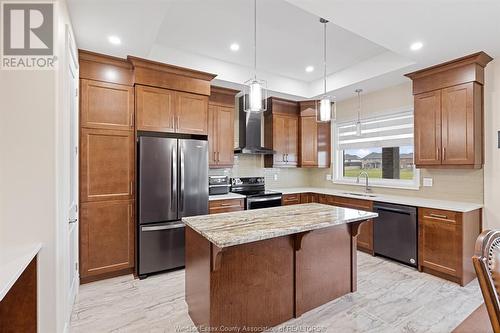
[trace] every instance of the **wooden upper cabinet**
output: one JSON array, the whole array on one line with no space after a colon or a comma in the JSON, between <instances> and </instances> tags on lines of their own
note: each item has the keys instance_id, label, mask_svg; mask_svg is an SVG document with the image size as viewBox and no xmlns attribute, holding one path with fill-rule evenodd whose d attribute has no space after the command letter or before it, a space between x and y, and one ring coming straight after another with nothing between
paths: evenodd
<instances>
[{"instance_id":1,"label":"wooden upper cabinet","mask_svg":"<svg viewBox=\"0 0 500 333\"><path fill-rule=\"evenodd\" d=\"M111 83L83 79L80 80L81 86L81 127L90 128L125 130L132 130L134 126L134 88L129 86Z\"/></svg>"},{"instance_id":2,"label":"wooden upper cabinet","mask_svg":"<svg viewBox=\"0 0 500 333\"><path fill-rule=\"evenodd\" d=\"M176 102L175 106L176 116L176 132L179 133L190 134L207 135L208 129L208 97L206 96L181 92L176 92Z\"/></svg>"},{"instance_id":3,"label":"wooden upper cabinet","mask_svg":"<svg viewBox=\"0 0 500 333\"><path fill-rule=\"evenodd\" d=\"M493 59L483 52L479 52L459 59L406 75L413 80L413 90L415 101L415 121L414 125L415 141L415 163L417 167L452 167L481 168L483 163L483 101L484 67Z\"/></svg>"},{"instance_id":4,"label":"wooden upper cabinet","mask_svg":"<svg viewBox=\"0 0 500 333\"><path fill-rule=\"evenodd\" d=\"M206 135L208 132L208 97L206 96L175 91L167 89L136 85L136 92L137 130L163 132Z\"/></svg>"},{"instance_id":5,"label":"wooden upper cabinet","mask_svg":"<svg viewBox=\"0 0 500 333\"><path fill-rule=\"evenodd\" d=\"M209 168L231 167L234 163L234 130L235 96L239 91L218 87L212 87L209 99L208 137L209 145Z\"/></svg>"},{"instance_id":6,"label":"wooden upper cabinet","mask_svg":"<svg viewBox=\"0 0 500 333\"><path fill-rule=\"evenodd\" d=\"M467 83L442 90L442 145L443 149L442 164L453 165L470 165L474 164L474 104L474 83Z\"/></svg>"},{"instance_id":7,"label":"wooden upper cabinet","mask_svg":"<svg viewBox=\"0 0 500 333\"><path fill-rule=\"evenodd\" d=\"M168 132L175 132L174 120L175 118L174 109L175 92L171 90L151 87L137 85L135 88L136 98L137 130L147 131Z\"/></svg>"},{"instance_id":8,"label":"wooden upper cabinet","mask_svg":"<svg viewBox=\"0 0 500 333\"><path fill-rule=\"evenodd\" d=\"M134 191L134 167L135 163L134 150L134 135L132 131L120 131L82 128L81 133L80 182L81 202L127 199L133 199Z\"/></svg>"},{"instance_id":9,"label":"wooden upper cabinet","mask_svg":"<svg viewBox=\"0 0 500 333\"><path fill-rule=\"evenodd\" d=\"M106 273L128 269L134 267L134 228L135 224L134 213L134 200L119 201L111 201L83 203L81 207L80 218L80 271L82 282L86 282L90 277Z\"/></svg>"},{"instance_id":10,"label":"wooden upper cabinet","mask_svg":"<svg viewBox=\"0 0 500 333\"><path fill-rule=\"evenodd\" d=\"M431 92L415 95L414 100L414 139L415 161L415 165L441 165L441 90Z\"/></svg>"},{"instance_id":11,"label":"wooden upper cabinet","mask_svg":"<svg viewBox=\"0 0 500 333\"><path fill-rule=\"evenodd\" d=\"M275 150L275 154L265 156L265 167L294 167L298 165L299 149L299 131L298 102L278 98L272 97L268 99L268 110L264 116L265 140L265 147Z\"/></svg>"},{"instance_id":12,"label":"wooden upper cabinet","mask_svg":"<svg viewBox=\"0 0 500 333\"><path fill-rule=\"evenodd\" d=\"M330 122L322 122L320 123L316 121L315 106L315 101L304 101L299 103L300 107L299 134L299 166L304 167L330 167L330 149L331 145L330 140L331 136L330 131L331 131Z\"/></svg>"}]
</instances>

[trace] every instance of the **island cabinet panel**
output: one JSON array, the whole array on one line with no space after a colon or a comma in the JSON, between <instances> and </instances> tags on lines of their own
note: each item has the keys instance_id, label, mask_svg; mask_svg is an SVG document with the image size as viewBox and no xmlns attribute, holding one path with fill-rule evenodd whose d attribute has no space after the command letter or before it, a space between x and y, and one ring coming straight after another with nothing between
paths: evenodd
<instances>
[{"instance_id":1,"label":"island cabinet panel","mask_svg":"<svg viewBox=\"0 0 500 333\"><path fill-rule=\"evenodd\" d=\"M286 206L287 205L291 205L300 204L301 202L301 194L297 193L293 193L295 194L284 194L282 197L282 205Z\"/></svg>"},{"instance_id":2,"label":"island cabinet panel","mask_svg":"<svg viewBox=\"0 0 500 333\"><path fill-rule=\"evenodd\" d=\"M116 130L132 130L134 122L134 88L129 86L82 79L81 82L81 126L88 128L113 129Z\"/></svg>"},{"instance_id":3,"label":"island cabinet panel","mask_svg":"<svg viewBox=\"0 0 500 333\"><path fill-rule=\"evenodd\" d=\"M295 266L296 276L295 280L296 288L296 297L295 302L296 318L306 312L352 291L351 279L353 272L351 268L351 259L352 243L349 223L337 226L313 231L304 234L300 240L300 246L296 246L296 259Z\"/></svg>"},{"instance_id":4,"label":"island cabinet panel","mask_svg":"<svg viewBox=\"0 0 500 333\"><path fill-rule=\"evenodd\" d=\"M483 163L483 119L484 115L483 104L484 67L493 59L483 52L468 56L405 75L413 80L413 90L415 105L415 122L414 126L415 138L415 163L417 167L428 167L450 168L454 167L471 168L481 168Z\"/></svg>"},{"instance_id":5,"label":"island cabinet panel","mask_svg":"<svg viewBox=\"0 0 500 333\"><path fill-rule=\"evenodd\" d=\"M229 212L240 211L244 210L244 199L228 199L226 200L221 200L209 201L209 214L213 214Z\"/></svg>"},{"instance_id":6,"label":"island cabinet panel","mask_svg":"<svg viewBox=\"0 0 500 333\"><path fill-rule=\"evenodd\" d=\"M373 222L371 219L362 223L360 226L359 234L357 238L357 245L358 249L373 255ZM368 211L373 211L373 202L368 200L357 199L340 197L336 196L329 196L329 204L336 206L361 210Z\"/></svg>"},{"instance_id":7,"label":"island cabinet panel","mask_svg":"<svg viewBox=\"0 0 500 333\"><path fill-rule=\"evenodd\" d=\"M195 325L218 328L215 332L223 332L225 327L262 327L270 327L294 318L294 244L291 236L286 236L219 249L189 227L186 227L186 301L188 305L188 311Z\"/></svg>"},{"instance_id":8,"label":"island cabinet panel","mask_svg":"<svg viewBox=\"0 0 500 333\"><path fill-rule=\"evenodd\" d=\"M80 274L82 283L93 281L97 275L103 277L103 274L110 274L110 276L125 272L129 273L134 266L134 200L126 200L122 201L91 202L82 204L80 215Z\"/></svg>"},{"instance_id":9,"label":"island cabinet panel","mask_svg":"<svg viewBox=\"0 0 500 333\"><path fill-rule=\"evenodd\" d=\"M475 278L475 274L471 259L474 252L474 243L480 232L481 216L480 210L464 213L450 211L425 208L419 208L418 214L419 230L419 270L459 283L463 286Z\"/></svg>"}]
</instances>

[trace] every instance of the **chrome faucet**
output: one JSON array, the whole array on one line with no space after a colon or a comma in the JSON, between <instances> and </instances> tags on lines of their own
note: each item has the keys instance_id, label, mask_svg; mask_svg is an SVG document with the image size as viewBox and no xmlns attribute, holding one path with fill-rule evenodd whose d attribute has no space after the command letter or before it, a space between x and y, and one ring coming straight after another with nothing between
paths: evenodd
<instances>
[{"instance_id":1,"label":"chrome faucet","mask_svg":"<svg viewBox=\"0 0 500 333\"><path fill-rule=\"evenodd\" d=\"M358 174L357 178L357 182L359 185L360 179L360 177L363 176L365 177L365 193L369 193L371 192L371 188L369 186L369 176L367 172L366 171L362 171Z\"/></svg>"}]
</instances>

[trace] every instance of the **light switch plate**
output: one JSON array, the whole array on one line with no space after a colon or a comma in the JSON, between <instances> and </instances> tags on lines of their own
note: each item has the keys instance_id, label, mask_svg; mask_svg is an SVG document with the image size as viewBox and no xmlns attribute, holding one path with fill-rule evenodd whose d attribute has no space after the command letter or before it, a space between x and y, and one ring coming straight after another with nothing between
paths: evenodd
<instances>
[{"instance_id":1,"label":"light switch plate","mask_svg":"<svg viewBox=\"0 0 500 333\"><path fill-rule=\"evenodd\" d=\"M278 174L274 174L273 178L275 182L276 181L278 180Z\"/></svg>"},{"instance_id":2,"label":"light switch plate","mask_svg":"<svg viewBox=\"0 0 500 333\"><path fill-rule=\"evenodd\" d=\"M326 180L329 180L329 182L332 178L331 174L326 174Z\"/></svg>"},{"instance_id":3,"label":"light switch plate","mask_svg":"<svg viewBox=\"0 0 500 333\"><path fill-rule=\"evenodd\" d=\"M425 177L423 179L423 186L426 187L432 187L433 185L433 178L429 178Z\"/></svg>"}]
</instances>

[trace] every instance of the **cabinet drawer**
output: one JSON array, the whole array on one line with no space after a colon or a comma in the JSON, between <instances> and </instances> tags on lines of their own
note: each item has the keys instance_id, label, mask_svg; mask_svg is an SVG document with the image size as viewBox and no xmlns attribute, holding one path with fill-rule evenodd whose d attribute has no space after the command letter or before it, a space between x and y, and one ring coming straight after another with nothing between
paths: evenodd
<instances>
[{"instance_id":1,"label":"cabinet drawer","mask_svg":"<svg viewBox=\"0 0 500 333\"><path fill-rule=\"evenodd\" d=\"M229 199L225 200L220 200L210 201L209 204L209 213L212 214L227 212L240 211L244 210L244 199Z\"/></svg>"},{"instance_id":2,"label":"cabinet drawer","mask_svg":"<svg viewBox=\"0 0 500 333\"><path fill-rule=\"evenodd\" d=\"M373 202L368 200L349 198L334 196L329 196L328 201L329 204L342 207L362 210L366 210L371 211L373 206Z\"/></svg>"},{"instance_id":3,"label":"cabinet drawer","mask_svg":"<svg viewBox=\"0 0 500 333\"><path fill-rule=\"evenodd\" d=\"M286 194L282 196L282 204L285 205L289 205L300 204L300 194L298 193L294 194Z\"/></svg>"},{"instance_id":4,"label":"cabinet drawer","mask_svg":"<svg viewBox=\"0 0 500 333\"><path fill-rule=\"evenodd\" d=\"M434 209L426 208L421 208L420 210L420 214L422 218L424 218L428 220L433 220L439 222L439 221L447 223L457 223L458 219L458 215L459 213L451 211Z\"/></svg>"}]
</instances>

